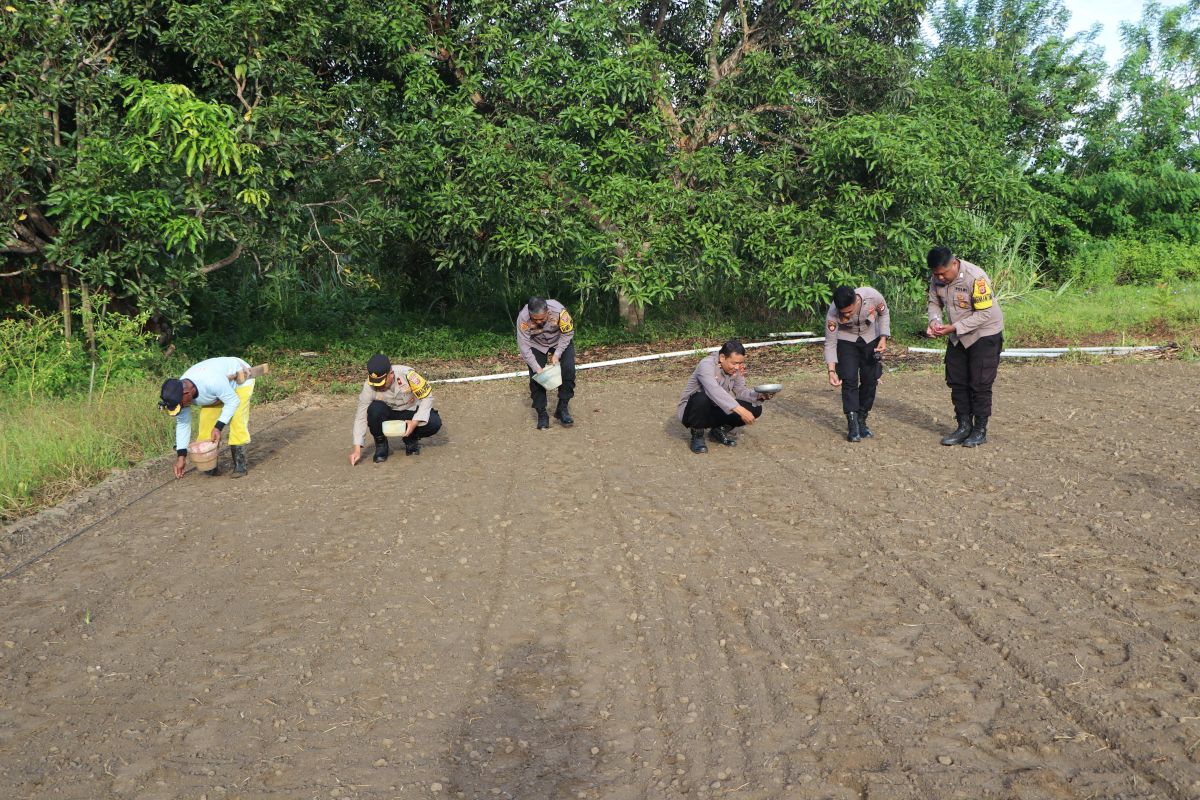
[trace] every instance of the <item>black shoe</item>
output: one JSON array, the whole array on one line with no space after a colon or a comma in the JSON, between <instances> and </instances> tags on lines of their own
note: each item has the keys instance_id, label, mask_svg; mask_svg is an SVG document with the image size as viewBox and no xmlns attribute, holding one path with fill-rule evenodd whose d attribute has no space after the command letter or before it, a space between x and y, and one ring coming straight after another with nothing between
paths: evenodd
<instances>
[{"instance_id":1,"label":"black shoe","mask_svg":"<svg viewBox=\"0 0 1200 800\"><path fill-rule=\"evenodd\" d=\"M220 468L219 463L211 469L203 472L205 475L211 477L217 477L221 472Z\"/></svg>"},{"instance_id":2,"label":"black shoe","mask_svg":"<svg viewBox=\"0 0 1200 800\"><path fill-rule=\"evenodd\" d=\"M421 450L419 442L416 437L412 437L411 442L408 438L401 440L404 442L405 450L405 455L408 456L419 455Z\"/></svg>"},{"instance_id":3,"label":"black shoe","mask_svg":"<svg viewBox=\"0 0 1200 800\"><path fill-rule=\"evenodd\" d=\"M573 425L573 419L570 415L568 405L569 401L565 400L559 400L554 416L565 426L569 426Z\"/></svg>"},{"instance_id":4,"label":"black shoe","mask_svg":"<svg viewBox=\"0 0 1200 800\"><path fill-rule=\"evenodd\" d=\"M710 430L709 437L714 442L730 447L736 446L737 442L730 434L730 428L723 426L714 427Z\"/></svg>"},{"instance_id":5,"label":"black shoe","mask_svg":"<svg viewBox=\"0 0 1200 800\"><path fill-rule=\"evenodd\" d=\"M974 422L969 436L962 443L964 447L975 447L987 442L987 432L988 416L977 416L974 417Z\"/></svg>"},{"instance_id":6,"label":"black shoe","mask_svg":"<svg viewBox=\"0 0 1200 800\"><path fill-rule=\"evenodd\" d=\"M245 451L245 446L230 446L233 463L233 471L231 475L232 478L240 478L247 475L247 463Z\"/></svg>"},{"instance_id":7,"label":"black shoe","mask_svg":"<svg viewBox=\"0 0 1200 800\"><path fill-rule=\"evenodd\" d=\"M704 441L704 428L693 428L689 430L691 434L690 446L691 452L699 454L706 453L708 449Z\"/></svg>"},{"instance_id":8,"label":"black shoe","mask_svg":"<svg viewBox=\"0 0 1200 800\"><path fill-rule=\"evenodd\" d=\"M545 410L539 410L537 420L537 430L547 429L550 427L549 416Z\"/></svg>"},{"instance_id":9,"label":"black shoe","mask_svg":"<svg viewBox=\"0 0 1200 800\"><path fill-rule=\"evenodd\" d=\"M860 442L862 437L861 435L858 412L848 412L846 415L848 426L847 441L852 442Z\"/></svg>"},{"instance_id":10,"label":"black shoe","mask_svg":"<svg viewBox=\"0 0 1200 800\"><path fill-rule=\"evenodd\" d=\"M963 444L972 433L972 428L970 415L963 415L961 414L956 416L958 425L956 430L941 440L942 445L949 446Z\"/></svg>"},{"instance_id":11,"label":"black shoe","mask_svg":"<svg viewBox=\"0 0 1200 800\"><path fill-rule=\"evenodd\" d=\"M859 424L859 430L861 438L866 438L873 437L873 433L867 425L868 411L860 411L858 416Z\"/></svg>"},{"instance_id":12,"label":"black shoe","mask_svg":"<svg viewBox=\"0 0 1200 800\"><path fill-rule=\"evenodd\" d=\"M388 439L384 436L379 436L375 438L375 452L373 458L373 463L380 463L386 461L390 454Z\"/></svg>"}]
</instances>

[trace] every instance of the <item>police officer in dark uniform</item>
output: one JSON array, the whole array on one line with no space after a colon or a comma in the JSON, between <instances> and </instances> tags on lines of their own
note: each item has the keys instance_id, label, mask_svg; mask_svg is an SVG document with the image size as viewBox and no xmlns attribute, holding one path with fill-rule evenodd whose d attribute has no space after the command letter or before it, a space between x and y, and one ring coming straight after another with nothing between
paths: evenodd
<instances>
[{"instance_id":1,"label":"police officer in dark uniform","mask_svg":"<svg viewBox=\"0 0 1200 800\"><path fill-rule=\"evenodd\" d=\"M985 442L989 418L992 411L992 386L996 376L1003 344L1003 316L990 280L982 269L953 255L949 247L937 246L928 251L927 260L931 273L928 301L929 325L926 332L929 337L949 336L945 360L946 381L950 389L958 426L955 431L941 440L942 444L975 447ZM944 311L950 324L941 323Z\"/></svg>"},{"instance_id":2,"label":"police officer in dark uniform","mask_svg":"<svg viewBox=\"0 0 1200 800\"><path fill-rule=\"evenodd\" d=\"M569 410L569 402L573 398L576 380L575 349L573 345L574 327L572 316L558 300L532 297L518 315L516 332L519 352L529 368L530 376L529 385L533 407L537 413L537 430L550 428L547 410L547 390L532 377L550 365L560 365L562 382L558 388L558 401L554 415L563 426L572 426L574 421Z\"/></svg>"},{"instance_id":3,"label":"police officer in dark uniform","mask_svg":"<svg viewBox=\"0 0 1200 800\"><path fill-rule=\"evenodd\" d=\"M843 410L848 424L847 441L856 442L874 435L866 423L873 405L882 368L881 357L890 334L890 316L883 295L868 285L854 290L848 286L840 286L835 290L826 320L825 359L827 364L830 385L841 388Z\"/></svg>"}]
</instances>

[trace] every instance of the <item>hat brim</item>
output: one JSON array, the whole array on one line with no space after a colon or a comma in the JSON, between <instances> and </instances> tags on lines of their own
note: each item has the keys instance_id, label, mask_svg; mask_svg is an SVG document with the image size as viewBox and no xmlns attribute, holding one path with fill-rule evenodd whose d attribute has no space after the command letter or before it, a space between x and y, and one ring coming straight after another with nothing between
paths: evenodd
<instances>
[{"instance_id":1,"label":"hat brim","mask_svg":"<svg viewBox=\"0 0 1200 800\"><path fill-rule=\"evenodd\" d=\"M172 407L164 406L163 405L162 409L167 415L174 417L180 413L182 409L182 404L178 404Z\"/></svg>"},{"instance_id":2,"label":"hat brim","mask_svg":"<svg viewBox=\"0 0 1200 800\"><path fill-rule=\"evenodd\" d=\"M369 376L367 381L370 386L377 388L383 387L387 381L387 375L385 374L376 379L374 376Z\"/></svg>"}]
</instances>

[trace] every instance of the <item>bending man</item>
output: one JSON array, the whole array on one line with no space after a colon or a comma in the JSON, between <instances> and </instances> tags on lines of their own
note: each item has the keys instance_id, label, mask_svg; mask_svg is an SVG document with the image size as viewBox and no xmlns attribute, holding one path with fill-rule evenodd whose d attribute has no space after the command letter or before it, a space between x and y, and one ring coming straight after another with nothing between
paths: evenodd
<instances>
[{"instance_id":1,"label":"bending man","mask_svg":"<svg viewBox=\"0 0 1200 800\"><path fill-rule=\"evenodd\" d=\"M547 411L547 390L532 377L550 365L560 365L562 381L558 389L558 402L554 416L565 426L571 426L573 422L568 405L574 394L576 376L573 320L563 305L556 300L532 297L518 315L516 335L520 354L529 367L532 407L537 411L537 430L546 429L550 427Z\"/></svg>"},{"instance_id":2,"label":"bending man","mask_svg":"<svg viewBox=\"0 0 1200 800\"><path fill-rule=\"evenodd\" d=\"M847 440L853 443L874 435L866 423L874 402L878 381L882 372L881 357L890 334L890 317L884 297L873 288L865 286L855 290L847 286L840 286L835 290L826 321L825 355L830 385L841 388L843 410L848 422Z\"/></svg>"},{"instance_id":3,"label":"bending man","mask_svg":"<svg viewBox=\"0 0 1200 800\"><path fill-rule=\"evenodd\" d=\"M229 441L233 465L232 478L239 478L248 474L245 447L251 440L248 428L250 402L255 382L253 378L246 378L251 365L235 357L220 357L206 360L193 365L179 379L169 378L161 386L159 407L175 419L177 457L174 463L174 473L177 478L183 477L191 432L191 407L200 407L198 438L202 440L206 438L219 445L223 429L228 425L230 430ZM219 463L205 473L210 476L219 475Z\"/></svg>"}]
</instances>

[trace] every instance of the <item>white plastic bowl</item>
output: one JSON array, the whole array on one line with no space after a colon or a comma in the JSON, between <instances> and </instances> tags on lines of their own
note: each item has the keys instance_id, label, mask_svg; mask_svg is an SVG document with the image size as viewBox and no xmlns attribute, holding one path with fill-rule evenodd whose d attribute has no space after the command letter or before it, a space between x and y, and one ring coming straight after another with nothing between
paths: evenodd
<instances>
[{"instance_id":1,"label":"white plastic bowl","mask_svg":"<svg viewBox=\"0 0 1200 800\"><path fill-rule=\"evenodd\" d=\"M533 379L547 390L558 388L562 382L561 367L556 364L548 366L540 372L534 375Z\"/></svg>"}]
</instances>

